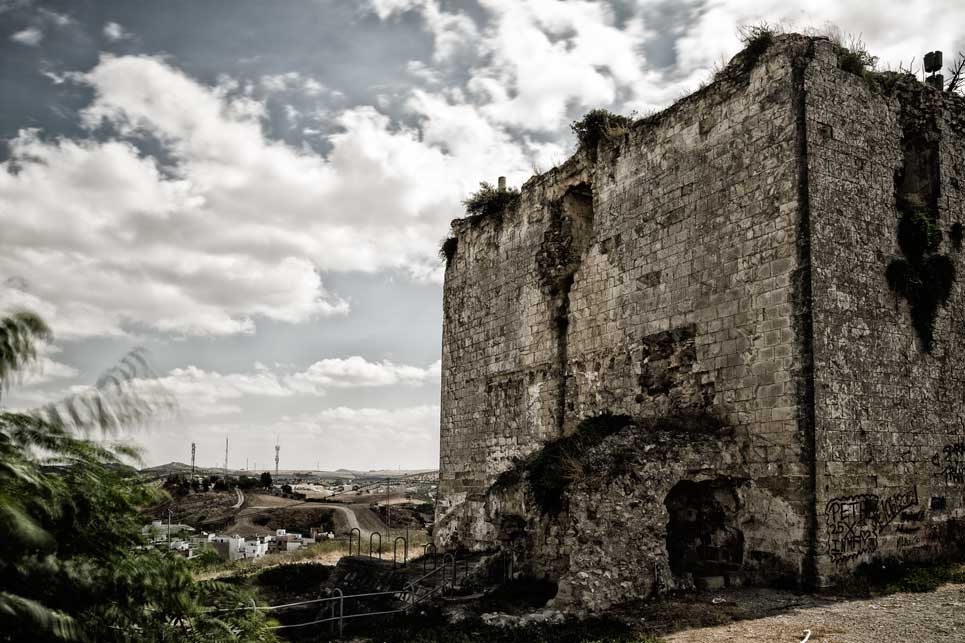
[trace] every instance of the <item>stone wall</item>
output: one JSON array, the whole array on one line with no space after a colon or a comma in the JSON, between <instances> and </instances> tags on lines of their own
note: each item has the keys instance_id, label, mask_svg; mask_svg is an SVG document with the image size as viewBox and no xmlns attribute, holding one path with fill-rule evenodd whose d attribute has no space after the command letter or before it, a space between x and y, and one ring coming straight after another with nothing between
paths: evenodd
<instances>
[{"instance_id":1,"label":"stone wall","mask_svg":"<svg viewBox=\"0 0 965 643\"><path fill-rule=\"evenodd\" d=\"M553 210L570 188L585 183L586 171L581 159L574 159L548 176L529 181L519 204L497 217L453 221L453 232L459 244L446 272L442 361L442 402L440 484L436 537L481 546L495 541L493 528L481 521L486 492L493 479L517 458L527 455L560 432L561 380L558 298L547 292L545 258L536 252L552 234Z\"/></svg>"},{"instance_id":2,"label":"stone wall","mask_svg":"<svg viewBox=\"0 0 965 643\"><path fill-rule=\"evenodd\" d=\"M816 440L818 573L825 582L875 557L932 557L955 545L947 529L965 516L965 368L965 297L961 256L951 240L954 223L965 222L965 127L965 101L933 90L909 78L873 83L828 64L811 64L807 71L807 132L812 258ZM945 236L936 253L949 257L959 272L946 306L938 308L931 353L926 352L905 300L890 289L885 273L891 261L906 260L897 239L900 200L915 192L926 211L934 203L937 226ZM828 43L817 43L818 60L834 57ZM926 274L918 288L928 288L935 278Z\"/></svg>"},{"instance_id":3,"label":"stone wall","mask_svg":"<svg viewBox=\"0 0 965 643\"><path fill-rule=\"evenodd\" d=\"M938 311L931 353L922 352L921 322L888 286L887 267L903 251L896 240L899 202L933 214L946 237L937 253L959 262L951 240L953 224L964 219L963 103L895 75L873 81L839 70L835 50L828 41L791 35L778 38L758 60L740 53L714 83L663 112L607 135L596 149L582 149L565 164L525 183L518 204L495 216L453 221L457 249L446 272L440 482L435 538L438 545L512 549L533 573L550 575L560 583L559 602L594 609L671 588L745 582L826 580L878 555L929 555L946 550L951 522L964 516L965 422L960 347L965 308L960 282L954 282L947 306ZM573 478L559 511L540 508L527 488L526 464L544 444L575 434L585 419L610 414L630 417L630 426L585 449L567 475ZM686 418L713 418L714 431Z\"/></svg>"}]
</instances>

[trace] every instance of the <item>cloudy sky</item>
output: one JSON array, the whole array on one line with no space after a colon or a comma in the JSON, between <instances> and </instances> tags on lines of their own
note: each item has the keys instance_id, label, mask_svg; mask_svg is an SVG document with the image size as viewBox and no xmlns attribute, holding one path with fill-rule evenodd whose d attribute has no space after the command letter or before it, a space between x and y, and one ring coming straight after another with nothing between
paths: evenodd
<instances>
[{"instance_id":1,"label":"cloudy sky","mask_svg":"<svg viewBox=\"0 0 965 643\"><path fill-rule=\"evenodd\" d=\"M5 402L16 407L32 406L88 384L134 346L146 346L164 383L180 400L181 414L139 435L149 464L190 460L190 442L197 441L199 464L221 465L225 435L231 438L231 467L268 465L277 435L282 445L282 467L431 468L437 467L442 273L436 251L464 196L480 182L505 175L517 186L535 169L548 169L574 151L568 123L593 107L647 114L691 91L739 48L738 26L766 21L801 28L838 24L844 32L859 34L887 68L938 47L947 53L965 49L965 2L949 1L725 0L574 2L544 0L0 0L0 310L28 307L44 315L57 333L38 370Z\"/></svg>"}]
</instances>

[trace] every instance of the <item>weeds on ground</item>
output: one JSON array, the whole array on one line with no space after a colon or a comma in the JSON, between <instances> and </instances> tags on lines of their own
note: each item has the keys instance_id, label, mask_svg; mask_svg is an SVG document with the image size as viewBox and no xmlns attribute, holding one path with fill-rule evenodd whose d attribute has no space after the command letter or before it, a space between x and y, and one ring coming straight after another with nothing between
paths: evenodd
<instances>
[{"instance_id":1,"label":"weeds on ground","mask_svg":"<svg viewBox=\"0 0 965 643\"><path fill-rule=\"evenodd\" d=\"M965 564L950 562L933 563L901 561L891 558L862 563L855 571L854 576L841 587L847 591L863 595L882 594L891 594L901 592L923 593L933 591L945 583L965 583Z\"/></svg>"},{"instance_id":2,"label":"weeds on ground","mask_svg":"<svg viewBox=\"0 0 965 643\"><path fill-rule=\"evenodd\" d=\"M300 548L293 552L281 552L273 553L254 559L240 559L232 561L219 560L197 565L194 573L199 576L210 577L216 576L253 573L266 568L292 563L312 561L318 559L330 559L349 555L349 546L348 539L326 540ZM383 560L392 561L394 542L396 537L405 535L405 530L394 530L382 535L381 548L377 537L372 543L372 555L377 557L380 552ZM423 530L408 530L408 558L410 562L422 554L423 546L431 542L429 535ZM369 554L369 542L362 541L361 552L364 556ZM400 561L403 556L403 547L400 541L397 550ZM356 545L352 544L352 553L356 554Z\"/></svg>"}]
</instances>

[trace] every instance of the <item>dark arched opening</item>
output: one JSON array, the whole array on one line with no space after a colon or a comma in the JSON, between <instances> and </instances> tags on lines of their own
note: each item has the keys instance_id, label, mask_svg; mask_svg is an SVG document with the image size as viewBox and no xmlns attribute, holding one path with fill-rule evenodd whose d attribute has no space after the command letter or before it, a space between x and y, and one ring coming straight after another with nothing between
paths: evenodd
<instances>
[{"instance_id":1,"label":"dark arched opening","mask_svg":"<svg viewBox=\"0 0 965 643\"><path fill-rule=\"evenodd\" d=\"M701 482L681 481L672 488L665 500L669 516L667 532L667 547L671 571L677 575L691 574L695 577L716 576L740 570L743 562L744 537L737 525L739 501L733 482L725 480L711 480Z\"/></svg>"}]
</instances>

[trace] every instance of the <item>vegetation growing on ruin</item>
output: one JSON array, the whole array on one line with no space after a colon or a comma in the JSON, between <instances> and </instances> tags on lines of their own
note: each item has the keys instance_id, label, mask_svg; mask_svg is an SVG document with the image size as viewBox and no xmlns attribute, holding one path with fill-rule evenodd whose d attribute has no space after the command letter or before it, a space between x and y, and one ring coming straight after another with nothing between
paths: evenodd
<instances>
[{"instance_id":1,"label":"vegetation growing on ruin","mask_svg":"<svg viewBox=\"0 0 965 643\"><path fill-rule=\"evenodd\" d=\"M747 25L739 28L739 36L744 47L740 55L740 67L742 73L749 73L757 64L760 59L773 43L776 35L775 28L764 22L758 25Z\"/></svg>"},{"instance_id":2,"label":"vegetation growing on ruin","mask_svg":"<svg viewBox=\"0 0 965 643\"><path fill-rule=\"evenodd\" d=\"M492 216L501 216L507 208L514 207L518 204L521 196L518 188L508 188L501 190L487 182L480 182L480 189L473 193L463 201L467 214L473 223Z\"/></svg>"},{"instance_id":3,"label":"vegetation growing on ruin","mask_svg":"<svg viewBox=\"0 0 965 643\"><path fill-rule=\"evenodd\" d=\"M458 239L455 237L450 235L443 240L440 247L439 254L441 260L444 260L447 268L450 266L455 256L458 246Z\"/></svg>"},{"instance_id":4,"label":"vegetation growing on ruin","mask_svg":"<svg viewBox=\"0 0 965 643\"><path fill-rule=\"evenodd\" d=\"M571 128L577 138L580 149L587 150L590 154L594 154L600 141L606 139L616 138L626 134L633 122L632 116L619 115L602 108L589 111L582 119L571 123Z\"/></svg>"},{"instance_id":5,"label":"vegetation growing on ruin","mask_svg":"<svg viewBox=\"0 0 965 643\"><path fill-rule=\"evenodd\" d=\"M636 451L620 451L609 454L605 465L590 462L587 457L591 449L605 439L630 427L641 429L641 433L718 434L725 425L714 413L695 411L683 411L657 418L635 419L625 415L604 414L584 419L573 433L549 442L525 459L518 460L494 481L491 490L500 491L525 483L527 490L543 514L555 515L563 510L568 491L572 483L594 476L607 481L633 472Z\"/></svg>"},{"instance_id":6,"label":"vegetation growing on ruin","mask_svg":"<svg viewBox=\"0 0 965 643\"><path fill-rule=\"evenodd\" d=\"M956 275L954 263L947 255L939 253L942 235L934 214L926 208L916 207L905 199L899 199L899 221L897 227L897 241L903 256L892 259L886 270L886 278L890 288L897 296L907 302L913 325L924 352L932 352L934 337L934 325L939 307L947 304Z\"/></svg>"},{"instance_id":7,"label":"vegetation growing on ruin","mask_svg":"<svg viewBox=\"0 0 965 643\"><path fill-rule=\"evenodd\" d=\"M904 561L889 557L884 559L877 559L860 564L852 577L845 580L843 589L848 592L864 596L890 594L902 592L920 593L933 591L945 583L965 583L965 565L951 561L929 562Z\"/></svg>"},{"instance_id":8,"label":"vegetation growing on ruin","mask_svg":"<svg viewBox=\"0 0 965 643\"><path fill-rule=\"evenodd\" d=\"M581 456L590 448L609 436L635 423L629 416L605 413L582 421L573 433L547 443L530 457L517 463L498 477L493 486L498 489L505 489L519 483L525 477L529 490L543 513L556 514L562 510L565 494L570 484L579 477Z\"/></svg>"},{"instance_id":9,"label":"vegetation growing on ruin","mask_svg":"<svg viewBox=\"0 0 965 643\"><path fill-rule=\"evenodd\" d=\"M861 39L856 37L851 37L846 47L840 40L832 39L839 68L847 72L864 78L869 72L873 71L879 59L870 53Z\"/></svg>"}]
</instances>

